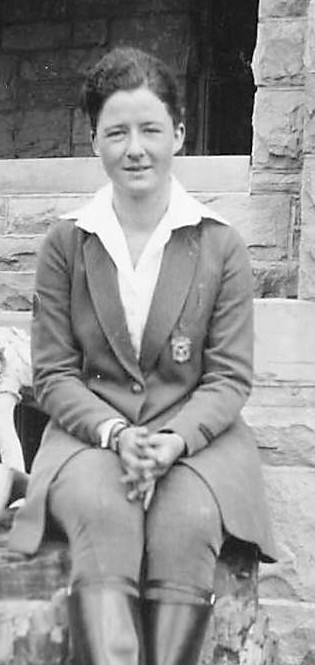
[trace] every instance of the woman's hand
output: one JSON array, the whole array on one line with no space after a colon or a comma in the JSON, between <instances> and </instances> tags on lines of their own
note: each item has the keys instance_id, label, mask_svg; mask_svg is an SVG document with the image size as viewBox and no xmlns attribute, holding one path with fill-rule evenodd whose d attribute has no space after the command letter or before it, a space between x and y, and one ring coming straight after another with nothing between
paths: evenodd
<instances>
[{"instance_id":1,"label":"woman's hand","mask_svg":"<svg viewBox=\"0 0 315 665\"><path fill-rule=\"evenodd\" d=\"M155 483L153 477L153 471L155 464L154 460L147 457L148 437L148 429L145 427L129 427L122 430L119 436L119 453L122 466L125 472L121 480L126 486L128 500L132 501L138 499L143 501L144 507L146 510L153 495Z\"/></svg>"},{"instance_id":2,"label":"woman's hand","mask_svg":"<svg viewBox=\"0 0 315 665\"><path fill-rule=\"evenodd\" d=\"M146 448L146 457L154 462L154 466L152 470L153 479L157 479L166 474L171 467L184 452L185 448L185 443L182 437L175 433L165 433L164 432L151 434L148 439L148 445Z\"/></svg>"},{"instance_id":3,"label":"woman's hand","mask_svg":"<svg viewBox=\"0 0 315 665\"><path fill-rule=\"evenodd\" d=\"M181 436L174 433L157 433L149 435L148 431L146 427L128 427L119 434L119 452L123 468L125 472L122 478L122 482L126 485L127 491L127 498L131 501L138 499L143 501L144 509L148 508L154 492L156 480L165 475L178 458L183 454L185 447L185 443Z\"/></svg>"},{"instance_id":4,"label":"woman's hand","mask_svg":"<svg viewBox=\"0 0 315 665\"><path fill-rule=\"evenodd\" d=\"M122 466L131 479L146 478L146 472L149 472L154 466L154 461L148 458L146 452L148 441L148 429L145 427L130 426L122 430L122 431L119 435L119 453Z\"/></svg>"}]
</instances>

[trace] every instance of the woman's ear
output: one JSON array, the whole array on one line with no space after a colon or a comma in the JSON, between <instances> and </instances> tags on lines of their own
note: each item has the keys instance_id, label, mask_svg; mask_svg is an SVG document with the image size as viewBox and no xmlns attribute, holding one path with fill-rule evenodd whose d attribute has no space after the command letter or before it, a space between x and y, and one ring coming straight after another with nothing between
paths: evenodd
<instances>
[{"instance_id":1,"label":"woman's ear","mask_svg":"<svg viewBox=\"0 0 315 665\"><path fill-rule=\"evenodd\" d=\"M94 155L97 156L99 156L99 151L97 135L96 131L92 130L91 129L90 136L91 142Z\"/></svg>"},{"instance_id":2,"label":"woman's ear","mask_svg":"<svg viewBox=\"0 0 315 665\"><path fill-rule=\"evenodd\" d=\"M181 121L174 130L174 146L173 153L174 155L178 153L182 148L184 143L186 133L185 126Z\"/></svg>"}]
</instances>

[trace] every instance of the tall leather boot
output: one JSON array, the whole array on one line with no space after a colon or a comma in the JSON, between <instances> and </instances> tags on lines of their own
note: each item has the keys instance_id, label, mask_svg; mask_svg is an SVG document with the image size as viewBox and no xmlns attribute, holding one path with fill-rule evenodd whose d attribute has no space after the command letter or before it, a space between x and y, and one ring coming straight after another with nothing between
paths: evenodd
<instances>
[{"instance_id":1,"label":"tall leather boot","mask_svg":"<svg viewBox=\"0 0 315 665\"><path fill-rule=\"evenodd\" d=\"M28 474L10 467L4 464L0 463L0 514L12 503L17 500L25 497L27 489L29 478Z\"/></svg>"},{"instance_id":2,"label":"tall leather boot","mask_svg":"<svg viewBox=\"0 0 315 665\"><path fill-rule=\"evenodd\" d=\"M144 628L146 661L147 665L198 665L207 627L214 603L214 594L207 602L196 601L196 604L184 601L175 603L156 600L145 600L143 608L143 624Z\"/></svg>"},{"instance_id":3,"label":"tall leather boot","mask_svg":"<svg viewBox=\"0 0 315 665\"><path fill-rule=\"evenodd\" d=\"M68 598L69 624L74 658L73 665L140 665L143 651L141 621L138 598L135 594L134 589L130 592L123 587L112 587L95 584L77 584L71 591Z\"/></svg>"}]
</instances>

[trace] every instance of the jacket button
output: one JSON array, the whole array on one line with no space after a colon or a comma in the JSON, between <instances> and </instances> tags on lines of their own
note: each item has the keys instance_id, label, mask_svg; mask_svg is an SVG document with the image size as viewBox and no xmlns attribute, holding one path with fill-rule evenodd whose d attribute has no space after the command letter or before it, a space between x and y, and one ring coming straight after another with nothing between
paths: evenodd
<instances>
[{"instance_id":1,"label":"jacket button","mask_svg":"<svg viewBox=\"0 0 315 665\"><path fill-rule=\"evenodd\" d=\"M143 387L140 383L136 382L133 382L131 386L131 391L135 394L139 394L143 392Z\"/></svg>"}]
</instances>

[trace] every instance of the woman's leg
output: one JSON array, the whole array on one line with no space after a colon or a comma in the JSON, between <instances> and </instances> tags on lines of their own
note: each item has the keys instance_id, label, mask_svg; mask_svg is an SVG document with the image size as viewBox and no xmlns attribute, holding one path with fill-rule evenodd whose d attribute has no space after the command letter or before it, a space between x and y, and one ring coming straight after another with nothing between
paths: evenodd
<instances>
[{"instance_id":1,"label":"woman's leg","mask_svg":"<svg viewBox=\"0 0 315 665\"><path fill-rule=\"evenodd\" d=\"M87 449L69 460L51 486L49 494L49 512L68 536L72 565L69 601L69 619L76 665L138 665L140 656L139 581L143 548L143 512L139 503L130 503L126 500L123 486L120 481L121 470L118 458L113 452L97 449Z\"/></svg>"},{"instance_id":2,"label":"woman's leg","mask_svg":"<svg viewBox=\"0 0 315 665\"><path fill-rule=\"evenodd\" d=\"M212 607L214 602L213 583L215 563L223 542L223 533L221 517L217 503L210 490L201 478L185 465L176 465L167 476L159 481L147 518L146 535L147 566L145 592L145 626L147 661L152 665L195 665L198 661Z\"/></svg>"}]
</instances>

